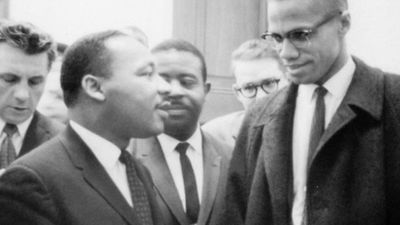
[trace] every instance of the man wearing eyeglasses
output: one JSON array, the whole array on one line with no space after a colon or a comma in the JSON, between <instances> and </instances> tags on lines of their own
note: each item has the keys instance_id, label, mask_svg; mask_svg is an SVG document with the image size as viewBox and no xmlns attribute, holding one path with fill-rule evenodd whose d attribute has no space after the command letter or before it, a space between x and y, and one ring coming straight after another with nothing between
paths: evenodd
<instances>
[{"instance_id":1,"label":"man wearing eyeglasses","mask_svg":"<svg viewBox=\"0 0 400 225\"><path fill-rule=\"evenodd\" d=\"M283 71L284 69L277 54L272 47L272 43L261 39L252 39L241 44L232 54L232 72L236 81L232 88L237 98L243 106L244 110L228 114L214 119L204 124L202 128L228 145L231 150L233 151L240 127L246 112L250 105L277 90L279 85L285 82L279 82L283 77Z\"/></svg>"},{"instance_id":2,"label":"man wearing eyeglasses","mask_svg":"<svg viewBox=\"0 0 400 225\"><path fill-rule=\"evenodd\" d=\"M287 70L286 75L291 82L289 86L272 95L249 111L237 141L249 152L260 149L260 151L247 205L240 197L229 201L229 222L224 224L260 224L299 225L350 224L354 225L397 224L400 219L400 126L398 117L400 110L400 77L370 67L356 57L351 57L347 50L345 37L350 28L351 21L346 0L268 0L268 31L262 36L275 42L275 47Z\"/></svg>"}]
</instances>

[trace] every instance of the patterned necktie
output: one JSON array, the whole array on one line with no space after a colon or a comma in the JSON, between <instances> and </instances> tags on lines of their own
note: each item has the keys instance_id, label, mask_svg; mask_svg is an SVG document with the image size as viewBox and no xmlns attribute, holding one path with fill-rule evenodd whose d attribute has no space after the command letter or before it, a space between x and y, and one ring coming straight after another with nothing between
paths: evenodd
<instances>
[{"instance_id":1,"label":"patterned necktie","mask_svg":"<svg viewBox=\"0 0 400 225\"><path fill-rule=\"evenodd\" d=\"M315 109L313 118L312 123L309 146L308 161L308 168L310 168L312 159L314 156L315 152L323 133L325 129L325 107L324 96L326 95L327 91L323 86L318 86L315 91L315 92L317 96Z\"/></svg>"},{"instance_id":2,"label":"patterned necktie","mask_svg":"<svg viewBox=\"0 0 400 225\"><path fill-rule=\"evenodd\" d=\"M186 154L187 149L190 145L186 142L182 142L177 145L176 150L180 155L180 160L182 171L184 183L185 190L186 204L186 213L189 220L192 225L197 222L200 207L197 188L194 172L190 161Z\"/></svg>"},{"instance_id":3,"label":"patterned necktie","mask_svg":"<svg viewBox=\"0 0 400 225\"><path fill-rule=\"evenodd\" d=\"M1 144L0 161L0 168L4 168L6 167L13 162L16 158L16 153L15 148L12 142L12 136L17 132L17 128L16 125L7 123L4 128L3 131L6 135L4 139Z\"/></svg>"},{"instance_id":4,"label":"patterned necktie","mask_svg":"<svg viewBox=\"0 0 400 225\"><path fill-rule=\"evenodd\" d=\"M126 151L127 150L122 150L119 160L126 166L126 170L129 186L130 191L133 204L133 208L136 215L139 219L142 225L152 225L153 223L150 205L146 190L143 184L137 174L133 160L131 154Z\"/></svg>"}]
</instances>

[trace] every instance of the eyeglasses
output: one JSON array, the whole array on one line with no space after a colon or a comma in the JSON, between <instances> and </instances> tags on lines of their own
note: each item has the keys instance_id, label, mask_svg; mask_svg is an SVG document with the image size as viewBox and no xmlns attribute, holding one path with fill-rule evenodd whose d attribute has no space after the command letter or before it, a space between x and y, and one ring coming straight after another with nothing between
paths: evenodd
<instances>
[{"instance_id":1,"label":"eyeglasses","mask_svg":"<svg viewBox=\"0 0 400 225\"><path fill-rule=\"evenodd\" d=\"M338 16L343 14L343 12L339 11L328 16L314 26L307 28L300 28L290 31L283 35L275 33L271 33L267 31L261 35L261 38L272 42L274 45L275 50L279 51L281 50L283 45L284 39L286 39L294 46L299 49L302 48L308 47L311 43L310 38L311 40L312 35L316 33L318 28L329 22Z\"/></svg>"},{"instance_id":2,"label":"eyeglasses","mask_svg":"<svg viewBox=\"0 0 400 225\"><path fill-rule=\"evenodd\" d=\"M280 79L266 79L256 83L251 83L247 84L242 87L235 87L234 90L238 93L240 93L243 97L248 98L254 98L257 94L258 89L260 88L267 94L269 94L277 90Z\"/></svg>"}]
</instances>

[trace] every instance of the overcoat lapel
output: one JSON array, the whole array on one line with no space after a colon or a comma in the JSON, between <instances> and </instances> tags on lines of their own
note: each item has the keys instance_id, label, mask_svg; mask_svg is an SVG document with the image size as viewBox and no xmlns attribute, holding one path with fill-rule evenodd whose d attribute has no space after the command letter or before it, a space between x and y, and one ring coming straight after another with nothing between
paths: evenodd
<instances>
[{"instance_id":1,"label":"overcoat lapel","mask_svg":"<svg viewBox=\"0 0 400 225\"><path fill-rule=\"evenodd\" d=\"M376 70L368 70L366 65L356 58L354 58L356 65L356 70L354 74L353 79L345 96L342 102L323 135L312 158L312 161L323 147L333 136L357 117L361 112L365 112L377 121L381 118L384 94L384 87L383 72Z\"/></svg>"},{"instance_id":2,"label":"overcoat lapel","mask_svg":"<svg viewBox=\"0 0 400 225\"><path fill-rule=\"evenodd\" d=\"M263 129L263 134L264 140L261 147L264 159L265 170L268 182L273 209L276 212L287 212L287 215L278 215L283 221L290 217L290 210L293 196L292 171L292 131L295 103L297 92L297 85L291 84L290 86L282 90L280 94L271 97L270 104L263 111L265 112L256 121L256 127L261 126L267 127L269 129ZM283 202L288 204L280 204Z\"/></svg>"},{"instance_id":3,"label":"overcoat lapel","mask_svg":"<svg viewBox=\"0 0 400 225\"><path fill-rule=\"evenodd\" d=\"M219 184L221 156L220 156L212 145L203 134L203 148L204 176L203 185L201 206L200 211L198 224L202 225L206 223L209 217L215 201L217 191L220 184Z\"/></svg>"},{"instance_id":4,"label":"overcoat lapel","mask_svg":"<svg viewBox=\"0 0 400 225\"><path fill-rule=\"evenodd\" d=\"M139 155L142 161L147 167L150 171L153 178L154 185L155 185L161 197L179 222L181 224L190 224L185 213L177 190L175 184L164 156L160 145L156 138L152 137L141 141L140 146L138 142L135 150L141 152Z\"/></svg>"},{"instance_id":5,"label":"overcoat lapel","mask_svg":"<svg viewBox=\"0 0 400 225\"><path fill-rule=\"evenodd\" d=\"M85 181L109 203L112 208L131 225L139 224L133 210L119 191L118 189L91 151L79 136L74 132L69 125L60 137L61 141L75 166L82 171L82 174Z\"/></svg>"}]
</instances>

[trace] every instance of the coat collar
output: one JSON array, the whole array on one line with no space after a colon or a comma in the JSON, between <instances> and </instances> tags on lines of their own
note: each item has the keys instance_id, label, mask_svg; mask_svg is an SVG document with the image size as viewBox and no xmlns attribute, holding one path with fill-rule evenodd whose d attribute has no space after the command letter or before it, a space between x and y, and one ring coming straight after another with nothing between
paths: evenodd
<instances>
[{"instance_id":1,"label":"coat collar","mask_svg":"<svg viewBox=\"0 0 400 225\"><path fill-rule=\"evenodd\" d=\"M49 120L39 113L40 112L35 111L31 122L27 129L25 137L23 141L19 155L19 157L25 154L31 150L35 148L45 141L50 139L54 134L51 133L50 128L50 120Z\"/></svg>"},{"instance_id":2,"label":"coat collar","mask_svg":"<svg viewBox=\"0 0 400 225\"><path fill-rule=\"evenodd\" d=\"M382 115L383 89L383 73L381 70L369 67L359 59L353 56L356 66L355 74L352 81L340 107L338 108L349 107L354 113L358 110L364 111L376 120L380 120ZM255 121L255 125L258 126L264 125L273 118L284 112L291 103L296 100L298 86L292 83L287 87L267 98L268 103L264 102L256 107L261 108L262 114L261 112Z\"/></svg>"},{"instance_id":3,"label":"coat collar","mask_svg":"<svg viewBox=\"0 0 400 225\"><path fill-rule=\"evenodd\" d=\"M189 222L184 211L175 185L159 143L155 137L134 141L134 150L138 156L151 172L154 183L159 192L161 197L165 202L173 214L180 224L189 224ZM202 132L203 138L203 148L204 174L202 196L198 224L206 224L211 213L215 200L220 178L221 157L205 133Z\"/></svg>"},{"instance_id":4,"label":"coat collar","mask_svg":"<svg viewBox=\"0 0 400 225\"><path fill-rule=\"evenodd\" d=\"M71 160L75 167L82 171L83 178L93 189L109 203L112 208L117 212L131 225L138 224L138 221L131 208L109 176L88 147L72 128L68 125L64 132L59 136L61 142L64 146Z\"/></svg>"},{"instance_id":5,"label":"coat collar","mask_svg":"<svg viewBox=\"0 0 400 225\"><path fill-rule=\"evenodd\" d=\"M381 120L383 107L384 91L384 80L383 73L381 70L370 68L360 60L356 58L354 58L356 65L356 70L353 79L345 96L342 102L322 136L314 154L312 157L312 161L323 147L338 131L357 117L365 114L377 121Z\"/></svg>"},{"instance_id":6,"label":"coat collar","mask_svg":"<svg viewBox=\"0 0 400 225\"><path fill-rule=\"evenodd\" d=\"M174 216L179 222L181 224L189 224L190 222L187 218L181 203L177 189L176 189L174 181L170 172L159 142L154 136L150 138L137 140L135 139L132 143L135 152L137 156L145 165L151 173L155 187L156 187L160 195L160 196L169 208Z\"/></svg>"}]
</instances>

